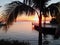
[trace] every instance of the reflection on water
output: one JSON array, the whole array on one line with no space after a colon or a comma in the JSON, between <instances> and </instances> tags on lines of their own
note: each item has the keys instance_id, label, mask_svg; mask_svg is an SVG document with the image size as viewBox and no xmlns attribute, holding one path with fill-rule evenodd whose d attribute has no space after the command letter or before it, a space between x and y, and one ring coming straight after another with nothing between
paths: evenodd
<instances>
[{"instance_id":1,"label":"reflection on water","mask_svg":"<svg viewBox=\"0 0 60 45\"><path fill-rule=\"evenodd\" d=\"M15 22L8 30L6 33L4 30L0 29L0 39L6 39L13 40L11 39L18 40L23 41L23 40L27 41L31 41L29 42L33 45L38 45L38 32L34 30L32 30L32 23L30 22ZM60 39L56 40L54 40L52 35L47 35L46 40L49 41L49 45L55 45L59 44L60 45ZM43 37L42 41L44 42L45 41Z\"/></svg>"},{"instance_id":2,"label":"reflection on water","mask_svg":"<svg viewBox=\"0 0 60 45\"><path fill-rule=\"evenodd\" d=\"M30 40L30 42L34 45L33 43L35 43L37 45L38 41L37 43L38 37L38 32L33 30L32 29L32 23L30 22L16 22L7 30L9 31L5 32L1 29L0 30L0 39L8 39L21 40L26 40L24 41L29 40ZM35 40L36 40L36 41L35 42Z\"/></svg>"}]
</instances>

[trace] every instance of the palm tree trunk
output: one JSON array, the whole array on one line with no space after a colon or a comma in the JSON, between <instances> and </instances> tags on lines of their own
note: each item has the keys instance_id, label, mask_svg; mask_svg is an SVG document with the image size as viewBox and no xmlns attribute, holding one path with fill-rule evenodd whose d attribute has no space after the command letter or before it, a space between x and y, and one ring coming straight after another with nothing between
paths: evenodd
<instances>
[{"instance_id":1,"label":"palm tree trunk","mask_svg":"<svg viewBox=\"0 0 60 45\"><path fill-rule=\"evenodd\" d=\"M39 34L38 45L42 45L42 24L41 26L42 18L41 12L40 10L39 22Z\"/></svg>"}]
</instances>

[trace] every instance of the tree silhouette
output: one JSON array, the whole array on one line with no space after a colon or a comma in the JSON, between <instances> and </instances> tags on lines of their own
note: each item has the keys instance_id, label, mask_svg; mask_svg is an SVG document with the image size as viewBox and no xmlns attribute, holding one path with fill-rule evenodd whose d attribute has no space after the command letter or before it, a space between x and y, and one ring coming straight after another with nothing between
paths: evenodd
<instances>
[{"instance_id":1,"label":"tree silhouette","mask_svg":"<svg viewBox=\"0 0 60 45\"><path fill-rule=\"evenodd\" d=\"M48 6L49 10L51 14L51 16L55 16L57 20L57 22L59 22L60 23L59 19L60 21L59 17L60 18L59 14L60 16L60 2L57 3L55 3Z\"/></svg>"},{"instance_id":2,"label":"tree silhouette","mask_svg":"<svg viewBox=\"0 0 60 45\"><path fill-rule=\"evenodd\" d=\"M39 45L42 45L42 29L41 28L42 28L41 20L42 21L42 16L41 13L43 13L46 16L45 14L46 14L45 8L47 7L45 6L47 2L50 0L24 0L24 3L21 3L20 1L13 1L12 3L10 3L8 5L6 5L6 9L5 12L6 14L2 14L8 16L5 19L6 19L6 26L5 27L6 27L6 30L12 24L14 20L15 21L16 18L17 18L19 12L20 15L23 14L25 11L26 15L30 15L31 14L32 15L32 14L35 14L35 12L36 10L35 9L39 9L39 11L40 12L38 16L39 17L39 27L41 27L38 29L39 30ZM33 6L32 7L30 7L32 2L33 3ZM28 4L27 3L28 3ZM27 5L26 5L27 4ZM28 6L27 6L28 5Z\"/></svg>"},{"instance_id":3,"label":"tree silhouette","mask_svg":"<svg viewBox=\"0 0 60 45\"><path fill-rule=\"evenodd\" d=\"M14 22L12 21L15 21L19 13L19 15L20 15L24 13L27 15L34 15L36 11L32 8L31 7L24 4L19 1L14 1L10 3L5 6L7 8L3 11L5 12L1 14L4 16L5 16L6 27L5 25L6 29Z\"/></svg>"},{"instance_id":4,"label":"tree silhouette","mask_svg":"<svg viewBox=\"0 0 60 45\"><path fill-rule=\"evenodd\" d=\"M45 11L46 5L45 7L47 1L48 3L48 0L47 0L35 0L31 1L35 4L33 6L36 10L38 8L40 13L39 18L39 27L41 27L37 30L39 30L39 43L38 41L39 45L42 45L42 26L41 21L42 23L42 17L41 12L43 12L43 13L46 17L46 9ZM25 5L26 3L27 5L27 1L28 0L23 0L26 1Z\"/></svg>"},{"instance_id":5,"label":"tree silhouette","mask_svg":"<svg viewBox=\"0 0 60 45\"><path fill-rule=\"evenodd\" d=\"M51 14L51 15L56 17L56 21L58 22L57 25L58 26L56 31L55 34L55 38L59 38L60 35L59 31L60 33L60 28L59 30L60 26L60 2L52 4L49 6L48 5L49 10Z\"/></svg>"}]
</instances>

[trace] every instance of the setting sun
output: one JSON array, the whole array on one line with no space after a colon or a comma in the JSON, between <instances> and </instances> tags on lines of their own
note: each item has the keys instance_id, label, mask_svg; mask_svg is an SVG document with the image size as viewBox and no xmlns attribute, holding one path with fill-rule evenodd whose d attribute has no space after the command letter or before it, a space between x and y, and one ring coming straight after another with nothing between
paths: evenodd
<instances>
[{"instance_id":1,"label":"setting sun","mask_svg":"<svg viewBox=\"0 0 60 45\"><path fill-rule=\"evenodd\" d=\"M38 15L35 15L33 19L34 21L34 22L38 23L39 22Z\"/></svg>"}]
</instances>

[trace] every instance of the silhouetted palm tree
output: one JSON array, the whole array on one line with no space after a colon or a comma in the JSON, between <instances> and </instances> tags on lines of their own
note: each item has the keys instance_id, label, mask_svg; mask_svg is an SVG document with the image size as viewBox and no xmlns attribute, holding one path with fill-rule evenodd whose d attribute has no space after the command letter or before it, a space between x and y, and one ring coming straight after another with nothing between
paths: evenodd
<instances>
[{"instance_id":1,"label":"silhouetted palm tree","mask_svg":"<svg viewBox=\"0 0 60 45\"><path fill-rule=\"evenodd\" d=\"M27 15L34 15L35 14L35 10L29 6L28 6L24 4L19 1L14 1L4 6L7 8L3 11L5 11L2 15L6 16L5 17L6 27L5 25L6 29L13 23L13 20L14 22L17 17L19 13L19 15L20 15L24 13Z\"/></svg>"},{"instance_id":2,"label":"silhouetted palm tree","mask_svg":"<svg viewBox=\"0 0 60 45\"><path fill-rule=\"evenodd\" d=\"M60 23L59 21L60 19L57 18L60 18L60 2L56 3L55 3L48 6L50 12L53 17L54 15L59 23Z\"/></svg>"},{"instance_id":3,"label":"silhouetted palm tree","mask_svg":"<svg viewBox=\"0 0 60 45\"><path fill-rule=\"evenodd\" d=\"M6 28L10 27L8 26L11 25L14 20L15 22L16 17L17 18L19 12L20 15L24 13L24 12L29 15L30 14L34 14L36 8L37 9L38 8L40 13L38 14L40 14L39 17L39 28L40 26L39 31L39 45L42 45L42 28L41 30L42 24L41 26L42 17L41 12L43 12L43 14L46 14L45 10L44 12L45 8L46 2L48 2L48 0L24 0L25 3L24 4L18 1L13 1L15 2L9 3L6 7L5 13L7 14L2 14L8 16L4 19L6 19ZM30 6L32 2L33 4L33 6L31 8ZM28 3L29 6L25 5ZM33 7L34 7L34 8L33 9Z\"/></svg>"},{"instance_id":4,"label":"silhouetted palm tree","mask_svg":"<svg viewBox=\"0 0 60 45\"><path fill-rule=\"evenodd\" d=\"M51 14L51 15L56 17L56 21L59 23L57 24L59 29L60 21L60 2L52 4L49 6L48 5L49 10ZM55 33L55 37L58 38L60 36L59 32L60 32L58 28Z\"/></svg>"},{"instance_id":5,"label":"silhouetted palm tree","mask_svg":"<svg viewBox=\"0 0 60 45\"><path fill-rule=\"evenodd\" d=\"M33 4L34 2L33 8L34 6L36 10L38 8L40 12L39 19L39 28L40 26L39 33L39 45L42 45L42 28L40 27L42 27L41 23L42 21L42 17L41 12L43 12L44 16L46 14L45 9L46 5L45 7L47 1L48 3L48 0L47 0L32 0ZM29 2L32 2L30 1L27 2L28 1L26 0L23 1L27 1L25 2L27 3L23 2L26 4Z\"/></svg>"}]
</instances>

